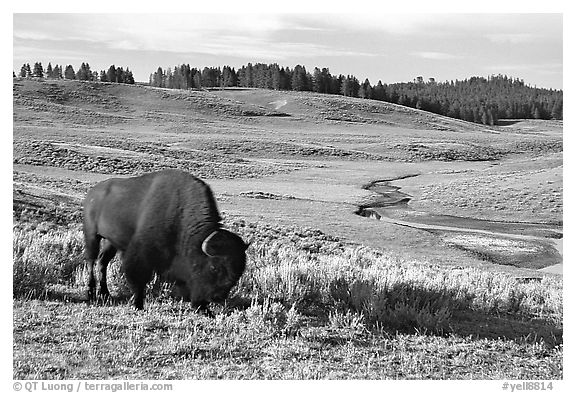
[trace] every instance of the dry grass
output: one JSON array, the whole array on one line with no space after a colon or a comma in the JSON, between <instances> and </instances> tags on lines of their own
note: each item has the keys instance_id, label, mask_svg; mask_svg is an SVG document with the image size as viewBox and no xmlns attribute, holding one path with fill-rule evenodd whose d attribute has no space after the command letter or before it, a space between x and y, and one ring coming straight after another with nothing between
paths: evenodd
<instances>
[{"instance_id":1,"label":"dry grass","mask_svg":"<svg viewBox=\"0 0 576 393\"><path fill-rule=\"evenodd\" d=\"M421 209L431 212L450 212L455 216L473 217L483 219L491 219L495 217L505 221L519 222L562 223L563 201L562 161L560 156L556 163L550 162L550 167L537 169L517 168L494 168L467 177L463 176L453 179L439 181L425 186L419 199L413 204L415 208Z\"/></svg>"},{"instance_id":2,"label":"dry grass","mask_svg":"<svg viewBox=\"0 0 576 393\"><path fill-rule=\"evenodd\" d=\"M115 262L112 274L114 304L95 306L83 305L85 279L82 266L82 244L79 227L16 228L14 234L14 379L47 378L423 378L509 378L521 375L532 378L553 379L562 377L562 282L546 276L542 281L520 282L506 275L496 275L475 269L450 269L391 259L380 252L365 247L345 244L316 232L284 227L285 238L270 240L270 228L236 222L230 225L253 240L249 253L249 266L225 307L214 306L215 320L196 314L186 305L169 298L166 291L150 288L146 312L134 312L127 302L128 293ZM510 356L518 357L513 368Z\"/></svg>"},{"instance_id":3,"label":"dry grass","mask_svg":"<svg viewBox=\"0 0 576 393\"><path fill-rule=\"evenodd\" d=\"M13 333L13 377L17 379L71 379L296 378L563 379L562 277L544 276L532 281L516 280L497 266L491 271L463 267L478 261L431 234L372 223L351 215L363 194L357 190L366 182L413 173L430 174L421 191L423 208L475 217L507 218L541 216L556 222L562 211L560 166L530 159L549 155L558 162L562 149L561 124L546 132L534 130L527 134L514 131L496 133L489 129L383 103L295 92L257 91L183 92L113 84L23 81L14 82L14 128ZM171 298L169 284L150 284L144 313L130 308L129 294L117 262L111 264L110 285L114 301L103 305L86 305L79 203L87 188L108 174L133 174L162 167L181 167L208 179L218 179L219 206L242 220L225 219L229 227L251 243L247 270L225 306L213 306L213 320ZM382 251L342 241L337 236L380 247ZM490 171L487 163L454 160L498 160ZM272 116L278 101L286 104L277 109L289 116ZM518 167L505 169L499 165L508 160Z\"/></svg>"}]
</instances>

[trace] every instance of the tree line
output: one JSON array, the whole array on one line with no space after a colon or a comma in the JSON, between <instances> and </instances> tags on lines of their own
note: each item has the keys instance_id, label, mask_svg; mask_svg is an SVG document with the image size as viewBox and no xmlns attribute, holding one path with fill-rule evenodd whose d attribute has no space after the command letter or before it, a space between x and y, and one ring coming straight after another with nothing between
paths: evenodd
<instances>
[{"instance_id":1,"label":"tree line","mask_svg":"<svg viewBox=\"0 0 576 393\"><path fill-rule=\"evenodd\" d=\"M49 62L45 70L40 62L36 62L32 68L29 63L23 64L18 75L20 78L29 78L33 77L37 78L60 79L109 82L132 84L136 83L135 82L132 71L128 68L118 67L111 65L108 70L92 71L89 64L83 62L76 72L71 64L64 67L57 64L54 66ZM13 76L16 76L13 71Z\"/></svg>"},{"instance_id":2,"label":"tree line","mask_svg":"<svg viewBox=\"0 0 576 393\"><path fill-rule=\"evenodd\" d=\"M242 87L281 90L306 91L378 100L402 105L472 122L493 125L502 119L532 118L537 119L563 119L563 90L542 89L526 85L523 80L502 75L483 77L473 77L460 81L436 82L432 77L426 81L420 75L411 82L384 84L380 81L373 86L367 78L362 83L353 75L332 75L328 68L316 68L310 73L304 66L298 65L293 68L281 67L277 64L249 63L236 70L228 66L197 69L185 64L164 70L160 67L150 75L150 86L180 89Z\"/></svg>"},{"instance_id":3,"label":"tree line","mask_svg":"<svg viewBox=\"0 0 576 393\"><path fill-rule=\"evenodd\" d=\"M526 85L523 80L502 75L483 77L473 77L460 81L436 82L432 77L426 81L420 76L410 82L384 84L380 81L373 86L367 78L362 83L353 75L332 75L328 68L315 68L311 73L301 64L292 68L281 67L277 64L249 63L236 70L230 66L195 68L187 64L165 69L159 68L149 76L150 86L178 89L190 89L238 87L271 89L276 90L309 91L326 94L334 94L389 102L472 122L494 125L503 119L531 118L536 119L563 119L563 90L542 89ZM45 70L39 61L32 67L27 63L22 65L18 76L25 78L35 77L40 78L81 80L134 84L134 76L129 69L112 65L106 70L92 71L88 63L84 63L75 71L72 65L62 66L49 63Z\"/></svg>"}]
</instances>

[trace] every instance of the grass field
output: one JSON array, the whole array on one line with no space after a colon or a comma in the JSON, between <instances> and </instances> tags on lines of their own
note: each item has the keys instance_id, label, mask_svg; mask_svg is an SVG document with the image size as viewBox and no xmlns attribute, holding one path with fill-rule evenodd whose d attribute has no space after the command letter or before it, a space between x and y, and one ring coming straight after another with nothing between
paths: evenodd
<instances>
[{"instance_id":1,"label":"grass field","mask_svg":"<svg viewBox=\"0 0 576 393\"><path fill-rule=\"evenodd\" d=\"M546 256L546 265L561 263L563 257L550 245L562 230L562 123L533 121L488 128L385 103L315 94L256 90L182 91L98 83L14 80L13 255L14 379L179 379L202 378L257 379L563 379L563 321L562 276L538 271L533 262ZM163 168L181 168L199 175L213 187L227 226L250 242L247 270L225 306L213 305L214 319L198 314L171 296L168 283L150 283L145 312L133 311L118 262L111 265L112 304L86 305L79 205L89 186L111 176L126 176ZM411 211L397 213L416 221L451 215L462 221L484 220L483 230L500 232L498 243L489 235L423 230L355 215L358 207L378 197L363 187L371 182L390 179L411 196ZM500 233L511 225L518 225L508 236L523 234L535 237L521 247Z\"/></svg>"}]
</instances>

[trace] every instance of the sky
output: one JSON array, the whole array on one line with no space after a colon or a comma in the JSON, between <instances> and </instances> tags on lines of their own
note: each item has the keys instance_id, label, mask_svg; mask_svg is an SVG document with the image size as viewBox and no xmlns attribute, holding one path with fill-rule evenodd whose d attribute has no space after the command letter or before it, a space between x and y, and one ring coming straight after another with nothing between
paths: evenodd
<instances>
[{"instance_id":1,"label":"sky","mask_svg":"<svg viewBox=\"0 0 576 393\"><path fill-rule=\"evenodd\" d=\"M260 13L255 11L236 13L190 13L170 14L148 13L97 14L84 12L68 14L48 13L13 13L13 70L18 73L23 63L41 62L44 68L49 64L72 65L76 71L82 62L89 63L93 71L107 70L111 64L131 70L137 81L148 81L150 74L160 66L164 69L182 64L197 68L228 65L237 68L250 62L274 63L292 68L299 63L311 72L316 67L327 67L333 75L355 75L361 82L367 78L373 84L411 81L420 76L441 81L502 74L521 79L533 86L563 90L563 15L559 13L423 13L388 11L376 7L363 12L327 12L281 13L273 10Z\"/></svg>"}]
</instances>

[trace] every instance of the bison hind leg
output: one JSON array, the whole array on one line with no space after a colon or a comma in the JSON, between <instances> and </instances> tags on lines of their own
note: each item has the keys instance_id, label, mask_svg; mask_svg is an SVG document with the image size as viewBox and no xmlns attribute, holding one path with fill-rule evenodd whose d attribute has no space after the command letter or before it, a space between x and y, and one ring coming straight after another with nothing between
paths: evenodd
<instances>
[{"instance_id":1,"label":"bison hind leg","mask_svg":"<svg viewBox=\"0 0 576 393\"><path fill-rule=\"evenodd\" d=\"M99 254L97 262L97 265L99 269L99 297L105 301L109 299L110 295L107 284L107 268L110 262L114 257L117 251L117 249L105 238L102 243L102 249Z\"/></svg>"},{"instance_id":2,"label":"bison hind leg","mask_svg":"<svg viewBox=\"0 0 576 393\"><path fill-rule=\"evenodd\" d=\"M85 246L86 266L88 273L88 289L87 293L89 302L96 300L96 281L94 275L94 263L98 257L101 237L95 234L92 236L85 233Z\"/></svg>"}]
</instances>

